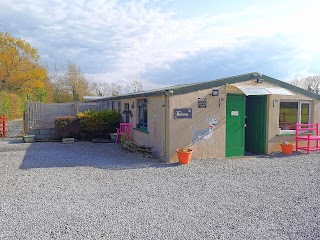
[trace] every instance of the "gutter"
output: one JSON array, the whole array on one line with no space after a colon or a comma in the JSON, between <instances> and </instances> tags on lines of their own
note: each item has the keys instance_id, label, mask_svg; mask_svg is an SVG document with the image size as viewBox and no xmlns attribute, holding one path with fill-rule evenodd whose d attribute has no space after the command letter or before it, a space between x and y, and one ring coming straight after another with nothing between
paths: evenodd
<instances>
[{"instance_id":1,"label":"gutter","mask_svg":"<svg viewBox=\"0 0 320 240\"><path fill-rule=\"evenodd\" d=\"M167 139L166 132L166 105L166 95L162 95L162 103L163 101L162 110L162 131L163 135L162 144L162 149L161 158L164 162L166 159L166 137Z\"/></svg>"},{"instance_id":2,"label":"gutter","mask_svg":"<svg viewBox=\"0 0 320 240\"><path fill-rule=\"evenodd\" d=\"M173 90L168 90L170 89L163 91L162 100L163 103L162 108L162 130L163 134L162 145L162 150L161 159L165 162L166 162L170 159L167 159L167 151L169 147L169 141L168 134L169 136L168 130L169 122L168 117L169 115L167 111L169 108L169 97L173 95Z\"/></svg>"}]
</instances>

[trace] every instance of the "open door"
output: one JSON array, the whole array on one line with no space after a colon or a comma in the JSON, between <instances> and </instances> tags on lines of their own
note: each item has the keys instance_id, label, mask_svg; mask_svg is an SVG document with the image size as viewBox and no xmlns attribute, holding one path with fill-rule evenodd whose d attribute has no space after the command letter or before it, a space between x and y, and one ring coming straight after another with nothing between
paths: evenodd
<instances>
[{"instance_id":1,"label":"open door","mask_svg":"<svg viewBox=\"0 0 320 240\"><path fill-rule=\"evenodd\" d=\"M245 148L245 116L246 96L241 94L227 94L226 107L226 157L244 156Z\"/></svg>"}]
</instances>

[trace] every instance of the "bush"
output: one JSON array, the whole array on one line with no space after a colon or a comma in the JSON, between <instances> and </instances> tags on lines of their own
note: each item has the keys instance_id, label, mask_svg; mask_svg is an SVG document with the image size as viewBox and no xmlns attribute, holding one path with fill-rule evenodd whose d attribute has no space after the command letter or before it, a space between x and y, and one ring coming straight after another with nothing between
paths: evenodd
<instances>
[{"instance_id":1,"label":"bush","mask_svg":"<svg viewBox=\"0 0 320 240\"><path fill-rule=\"evenodd\" d=\"M22 99L19 95L12 93L10 94L9 95L11 103L10 114L10 119L15 119L22 118L23 114L24 105Z\"/></svg>"},{"instance_id":2,"label":"bush","mask_svg":"<svg viewBox=\"0 0 320 240\"><path fill-rule=\"evenodd\" d=\"M75 117L71 116L63 116L61 117L57 117L55 120L55 127L58 138L63 138L72 137L79 138L80 136L80 127L79 122Z\"/></svg>"},{"instance_id":3,"label":"bush","mask_svg":"<svg viewBox=\"0 0 320 240\"><path fill-rule=\"evenodd\" d=\"M5 91L0 91L0 115L7 115L5 116L9 119L13 119L20 118L22 117L23 110L23 106L22 97L16 94L12 93L8 93Z\"/></svg>"},{"instance_id":4,"label":"bush","mask_svg":"<svg viewBox=\"0 0 320 240\"><path fill-rule=\"evenodd\" d=\"M77 119L79 120L80 128L80 134L85 137L83 138L90 139L97 137L110 138L110 133L114 133L119 125L121 115L120 113L113 110L111 110L105 109L107 110L97 111L93 110L82 113L77 114Z\"/></svg>"},{"instance_id":5,"label":"bush","mask_svg":"<svg viewBox=\"0 0 320 240\"><path fill-rule=\"evenodd\" d=\"M97 111L93 110L91 111L87 111L80 113L75 117L71 116L57 117L55 121L55 126L57 134L59 138L72 137L86 139L90 139L102 137L105 138L110 138L110 133L114 133L119 125L121 117L120 113L113 110L107 110Z\"/></svg>"},{"instance_id":6,"label":"bush","mask_svg":"<svg viewBox=\"0 0 320 240\"><path fill-rule=\"evenodd\" d=\"M10 112L11 104L10 98L7 92L5 91L1 91L0 94L0 100L1 98L0 105L0 115L6 115L8 119L9 117L10 119L11 110Z\"/></svg>"}]
</instances>

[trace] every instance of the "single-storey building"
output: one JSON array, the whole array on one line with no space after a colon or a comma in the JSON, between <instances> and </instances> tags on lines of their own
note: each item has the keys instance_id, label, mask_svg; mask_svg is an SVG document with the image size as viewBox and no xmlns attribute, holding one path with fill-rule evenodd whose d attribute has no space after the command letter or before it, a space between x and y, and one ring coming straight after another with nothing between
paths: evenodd
<instances>
[{"instance_id":1,"label":"single-storey building","mask_svg":"<svg viewBox=\"0 0 320 240\"><path fill-rule=\"evenodd\" d=\"M123 122L130 122L133 126L130 136L134 140L141 144L151 146L155 157L159 157L165 162L177 161L176 148L193 148L193 158L220 158L244 156L248 153L261 154L269 154L280 150L280 140L295 141L295 123L313 123L320 122L320 95L305 90L287 83L256 72L204 82L174 86L161 89L105 98L104 100L109 102L110 109L114 109L122 112Z\"/></svg>"}]
</instances>

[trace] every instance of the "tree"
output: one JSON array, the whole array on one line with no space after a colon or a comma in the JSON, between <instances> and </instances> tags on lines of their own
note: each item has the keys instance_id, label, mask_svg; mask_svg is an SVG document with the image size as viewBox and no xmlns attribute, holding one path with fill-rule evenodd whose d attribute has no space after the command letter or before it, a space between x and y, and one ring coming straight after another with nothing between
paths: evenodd
<instances>
[{"instance_id":1,"label":"tree","mask_svg":"<svg viewBox=\"0 0 320 240\"><path fill-rule=\"evenodd\" d=\"M319 94L320 92L320 76L310 76L308 77L299 79L295 79L290 82L291 84L302 88L314 93Z\"/></svg>"},{"instance_id":2,"label":"tree","mask_svg":"<svg viewBox=\"0 0 320 240\"><path fill-rule=\"evenodd\" d=\"M116 96L120 95L121 91L121 86L117 85L114 83L99 82L97 83L95 82L91 84L91 89L92 93L98 96L102 96L107 97Z\"/></svg>"},{"instance_id":3,"label":"tree","mask_svg":"<svg viewBox=\"0 0 320 240\"><path fill-rule=\"evenodd\" d=\"M78 67L73 63L68 62L67 67L67 71L64 77L65 82L67 87L68 87L72 94L73 98L74 101L78 101L83 100L83 96L88 95L90 94L89 87L89 83L86 79L84 75L81 71L79 67Z\"/></svg>"},{"instance_id":4,"label":"tree","mask_svg":"<svg viewBox=\"0 0 320 240\"><path fill-rule=\"evenodd\" d=\"M39 91L45 92L47 77L47 72L45 68L40 65L40 57L36 48L32 47L29 43L22 39L13 37L8 33L0 33L0 91L6 91L10 93L16 93L20 95L26 94L36 96L39 89L43 89Z\"/></svg>"},{"instance_id":5,"label":"tree","mask_svg":"<svg viewBox=\"0 0 320 240\"><path fill-rule=\"evenodd\" d=\"M54 101L57 102L81 101L85 95L90 95L89 87L89 83L82 72L79 67L77 67L75 63L68 62L67 65L63 65L59 66L55 65L53 72L49 75L54 89Z\"/></svg>"},{"instance_id":6,"label":"tree","mask_svg":"<svg viewBox=\"0 0 320 240\"><path fill-rule=\"evenodd\" d=\"M49 75L50 81L52 83L54 95L53 93L53 101L59 103L66 102L70 102L72 101L72 97L66 85L64 80L64 76L66 69L64 65L54 65L54 67L52 71L51 71Z\"/></svg>"},{"instance_id":7,"label":"tree","mask_svg":"<svg viewBox=\"0 0 320 240\"><path fill-rule=\"evenodd\" d=\"M131 84L126 87L126 92L129 93L134 93L141 92L143 89L143 84L140 82L136 80L134 80Z\"/></svg>"}]
</instances>

